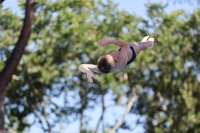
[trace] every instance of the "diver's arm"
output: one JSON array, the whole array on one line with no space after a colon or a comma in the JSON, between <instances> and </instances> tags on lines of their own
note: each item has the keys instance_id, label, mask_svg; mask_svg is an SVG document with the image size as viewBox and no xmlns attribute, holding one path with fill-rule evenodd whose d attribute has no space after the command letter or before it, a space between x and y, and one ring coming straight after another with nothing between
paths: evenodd
<instances>
[{"instance_id":1,"label":"diver's arm","mask_svg":"<svg viewBox=\"0 0 200 133\"><path fill-rule=\"evenodd\" d=\"M97 65L91 64L83 64L79 65L79 68L82 72L87 73L88 70L92 70L91 71L99 73L100 72L98 68L97 69Z\"/></svg>"},{"instance_id":2,"label":"diver's arm","mask_svg":"<svg viewBox=\"0 0 200 133\"><path fill-rule=\"evenodd\" d=\"M121 40L105 39L102 39L98 41L100 47L101 46L107 46L109 44L113 44L117 45L121 47L129 46L129 43L126 42Z\"/></svg>"},{"instance_id":3,"label":"diver's arm","mask_svg":"<svg viewBox=\"0 0 200 133\"><path fill-rule=\"evenodd\" d=\"M80 67L79 68L82 72L87 74L88 81L93 82L93 78L95 78L95 77L92 71L97 72L99 72L99 69L98 71L97 65L89 64L82 64L78 66Z\"/></svg>"}]
</instances>

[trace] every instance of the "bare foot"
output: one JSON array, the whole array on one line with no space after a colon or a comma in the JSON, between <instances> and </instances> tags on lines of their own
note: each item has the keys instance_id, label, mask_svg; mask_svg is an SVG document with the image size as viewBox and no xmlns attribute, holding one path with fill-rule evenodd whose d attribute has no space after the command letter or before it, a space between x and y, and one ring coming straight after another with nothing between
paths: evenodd
<instances>
[{"instance_id":1,"label":"bare foot","mask_svg":"<svg viewBox=\"0 0 200 133\"><path fill-rule=\"evenodd\" d=\"M154 45L154 38L150 38L152 37L148 38L148 40L146 41L151 42L149 49L150 47L151 49Z\"/></svg>"},{"instance_id":2,"label":"bare foot","mask_svg":"<svg viewBox=\"0 0 200 133\"><path fill-rule=\"evenodd\" d=\"M147 36L143 37L143 38L141 42L147 42L147 41L149 37L150 36Z\"/></svg>"}]
</instances>

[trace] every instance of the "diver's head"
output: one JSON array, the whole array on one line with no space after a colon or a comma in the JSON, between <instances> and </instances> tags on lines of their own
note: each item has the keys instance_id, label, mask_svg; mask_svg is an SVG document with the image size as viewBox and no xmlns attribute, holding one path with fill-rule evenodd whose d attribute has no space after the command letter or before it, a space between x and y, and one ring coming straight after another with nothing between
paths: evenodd
<instances>
[{"instance_id":1,"label":"diver's head","mask_svg":"<svg viewBox=\"0 0 200 133\"><path fill-rule=\"evenodd\" d=\"M105 73L109 73L112 68L114 67L115 63L113 57L111 55L107 54L108 55L101 56L98 60L97 66L100 72Z\"/></svg>"}]
</instances>

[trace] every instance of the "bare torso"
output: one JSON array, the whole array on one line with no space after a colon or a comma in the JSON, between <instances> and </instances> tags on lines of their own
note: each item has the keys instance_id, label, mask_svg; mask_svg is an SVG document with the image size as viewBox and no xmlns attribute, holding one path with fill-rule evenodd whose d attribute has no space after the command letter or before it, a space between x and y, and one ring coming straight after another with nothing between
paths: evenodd
<instances>
[{"instance_id":1,"label":"bare torso","mask_svg":"<svg viewBox=\"0 0 200 133\"><path fill-rule=\"evenodd\" d=\"M129 46L125 47L122 47L120 51L117 51L110 53L117 62L115 66L115 67L112 68L110 72L113 73L119 71L125 67L127 63L132 57L133 54L131 48L130 50ZM135 50L139 49L136 47L138 46L133 43L129 43L129 45L130 45L135 49L133 50L137 49ZM139 52L135 51L137 55L137 53Z\"/></svg>"}]
</instances>

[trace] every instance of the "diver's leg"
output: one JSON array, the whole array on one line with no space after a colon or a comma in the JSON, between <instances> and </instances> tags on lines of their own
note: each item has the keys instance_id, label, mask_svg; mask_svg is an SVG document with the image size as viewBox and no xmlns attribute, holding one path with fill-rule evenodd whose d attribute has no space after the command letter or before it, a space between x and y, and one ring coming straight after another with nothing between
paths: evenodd
<instances>
[{"instance_id":1,"label":"diver's leg","mask_svg":"<svg viewBox=\"0 0 200 133\"><path fill-rule=\"evenodd\" d=\"M154 38L148 38L148 36L147 36L143 38L142 42L131 42L131 44L133 47L135 51L135 52L137 56L140 52L145 50L153 46ZM149 39L146 41L144 40Z\"/></svg>"}]
</instances>

